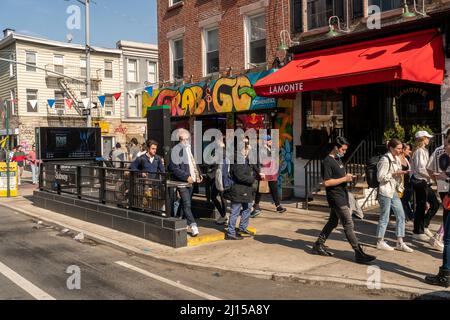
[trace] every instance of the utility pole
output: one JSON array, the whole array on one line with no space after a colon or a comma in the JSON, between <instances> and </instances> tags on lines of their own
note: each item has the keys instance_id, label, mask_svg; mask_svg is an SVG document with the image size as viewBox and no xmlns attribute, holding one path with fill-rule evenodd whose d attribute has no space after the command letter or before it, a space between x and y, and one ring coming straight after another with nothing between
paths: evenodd
<instances>
[{"instance_id":1,"label":"utility pole","mask_svg":"<svg viewBox=\"0 0 450 320\"><path fill-rule=\"evenodd\" d=\"M91 49L90 48L90 0L85 0L84 5L85 3L85 15L86 31L85 29L86 37L86 90L88 101L87 127L92 127L91 114L91 82L90 53Z\"/></svg>"},{"instance_id":2,"label":"utility pole","mask_svg":"<svg viewBox=\"0 0 450 320\"><path fill-rule=\"evenodd\" d=\"M11 190L10 181L10 161L9 157L10 153L10 149L9 144L10 146L9 135L9 109L7 104L7 100L4 101L5 117L5 125L7 141L6 142L6 151L5 149L6 155L6 169L7 189L7 196L9 199L10 195L10 188Z\"/></svg>"}]
</instances>

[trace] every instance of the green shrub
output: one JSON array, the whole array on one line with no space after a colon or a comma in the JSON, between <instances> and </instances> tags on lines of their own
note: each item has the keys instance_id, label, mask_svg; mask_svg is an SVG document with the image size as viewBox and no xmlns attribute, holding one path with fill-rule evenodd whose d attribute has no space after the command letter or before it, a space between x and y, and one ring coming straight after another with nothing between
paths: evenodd
<instances>
[{"instance_id":1,"label":"green shrub","mask_svg":"<svg viewBox=\"0 0 450 320\"><path fill-rule=\"evenodd\" d=\"M405 131L403 127L399 125L395 125L394 128L390 128L384 131L384 138L385 142L387 142L394 138L396 138L403 142L405 138Z\"/></svg>"}]
</instances>

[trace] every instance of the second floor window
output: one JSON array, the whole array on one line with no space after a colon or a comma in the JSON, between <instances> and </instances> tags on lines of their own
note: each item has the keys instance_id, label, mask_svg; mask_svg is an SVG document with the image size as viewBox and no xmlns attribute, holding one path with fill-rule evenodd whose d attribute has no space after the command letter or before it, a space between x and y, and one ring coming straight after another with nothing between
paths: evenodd
<instances>
[{"instance_id":1,"label":"second floor window","mask_svg":"<svg viewBox=\"0 0 450 320\"><path fill-rule=\"evenodd\" d=\"M106 95L105 102L105 116L112 116L114 113L114 105L113 96L111 95Z\"/></svg>"},{"instance_id":2,"label":"second floor window","mask_svg":"<svg viewBox=\"0 0 450 320\"><path fill-rule=\"evenodd\" d=\"M86 58L81 58L80 61L80 76L84 78L87 76L87 67Z\"/></svg>"},{"instance_id":3,"label":"second floor window","mask_svg":"<svg viewBox=\"0 0 450 320\"><path fill-rule=\"evenodd\" d=\"M157 82L156 67L156 62L150 61L148 61L148 77L147 81L151 84L155 84Z\"/></svg>"},{"instance_id":4,"label":"second floor window","mask_svg":"<svg viewBox=\"0 0 450 320\"><path fill-rule=\"evenodd\" d=\"M64 109L65 107L65 103L64 98L65 100L65 95L63 91L55 91L55 109Z\"/></svg>"},{"instance_id":5,"label":"second floor window","mask_svg":"<svg viewBox=\"0 0 450 320\"><path fill-rule=\"evenodd\" d=\"M26 52L26 62L27 66L26 67L26 71L35 72L36 72L36 68L32 66L36 66L36 53L34 52Z\"/></svg>"},{"instance_id":6,"label":"second floor window","mask_svg":"<svg viewBox=\"0 0 450 320\"><path fill-rule=\"evenodd\" d=\"M183 79L184 70L183 61L183 39L178 39L180 40L176 40L172 41L172 74L173 80Z\"/></svg>"},{"instance_id":7,"label":"second floor window","mask_svg":"<svg viewBox=\"0 0 450 320\"><path fill-rule=\"evenodd\" d=\"M369 0L369 5L378 5L376 6L380 7L381 11L386 11L395 9L403 7L402 6L403 0Z\"/></svg>"},{"instance_id":8,"label":"second floor window","mask_svg":"<svg viewBox=\"0 0 450 320\"><path fill-rule=\"evenodd\" d=\"M247 30L248 34L248 43L249 63L254 64L266 63L266 36L265 15L259 15L257 16L249 17L248 20Z\"/></svg>"},{"instance_id":9,"label":"second floor window","mask_svg":"<svg viewBox=\"0 0 450 320\"><path fill-rule=\"evenodd\" d=\"M139 100L137 95L132 96L128 95L128 103L127 114L129 118L135 118L139 116L138 112L138 108L137 106L139 105L138 100Z\"/></svg>"},{"instance_id":10,"label":"second floor window","mask_svg":"<svg viewBox=\"0 0 450 320\"><path fill-rule=\"evenodd\" d=\"M54 71L60 73L64 73L64 57L61 55L54 55L53 61L54 67Z\"/></svg>"},{"instance_id":11,"label":"second floor window","mask_svg":"<svg viewBox=\"0 0 450 320\"><path fill-rule=\"evenodd\" d=\"M308 0L307 3L308 29L309 30L322 27L328 26L329 22L329 18L332 16L338 16L342 21L344 18L344 1L340 0Z\"/></svg>"},{"instance_id":12,"label":"second floor window","mask_svg":"<svg viewBox=\"0 0 450 320\"><path fill-rule=\"evenodd\" d=\"M212 73L219 72L219 58L218 35L218 30L216 27L215 29L205 30L205 49L206 74L210 74Z\"/></svg>"},{"instance_id":13,"label":"second floor window","mask_svg":"<svg viewBox=\"0 0 450 320\"><path fill-rule=\"evenodd\" d=\"M137 60L133 59L129 59L127 65L127 78L128 82L137 82Z\"/></svg>"},{"instance_id":14,"label":"second floor window","mask_svg":"<svg viewBox=\"0 0 450 320\"><path fill-rule=\"evenodd\" d=\"M27 89L26 91L27 101L27 112L38 112L38 107L37 103L38 97L38 90L31 89Z\"/></svg>"},{"instance_id":15,"label":"second floor window","mask_svg":"<svg viewBox=\"0 0 450 320\"><path fill-rule=\"evenodd\" d=\"M105 61L105 78L109 78L112 79L113 77L113 62L111 61Z\"/></svg>"}]
</instances>

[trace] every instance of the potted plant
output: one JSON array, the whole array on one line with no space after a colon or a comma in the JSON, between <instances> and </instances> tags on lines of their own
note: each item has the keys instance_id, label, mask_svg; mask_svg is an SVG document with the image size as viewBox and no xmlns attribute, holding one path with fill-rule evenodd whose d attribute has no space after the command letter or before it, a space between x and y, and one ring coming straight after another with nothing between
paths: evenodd
<instances>
[{"instance_id":1,"label":"potted plant","mask_svg":"<svg viewBox=\"0 0 450 320\"><path fill-rule=\"evenodd\" d=\"M400 125L399 124L395 124L393 128L386 129L384 132L384 139L385 143L386 143L392 139L395 138L399 139L400 141L404 141L405 137L405 129Z\"/></svg>"}]
</instances>

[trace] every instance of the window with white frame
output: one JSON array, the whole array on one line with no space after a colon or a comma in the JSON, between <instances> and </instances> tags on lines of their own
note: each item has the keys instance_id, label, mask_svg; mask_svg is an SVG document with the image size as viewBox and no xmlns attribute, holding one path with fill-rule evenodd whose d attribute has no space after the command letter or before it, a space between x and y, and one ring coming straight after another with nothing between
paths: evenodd
<instances>
[{"instance_id":1,"label":"window with white frame","mask_svg":"<svg viewBox=\"0 0 450 320\"><path fill-rule=\"evenodd\" d=\"M204 29L205 55L204 59L205 63L205 75L214 73L219 72L219 45L218 36L219 28L214 28L212 29Z\"/></svg>"},{"instance_id":2,"label":"window with white frame","mask_svg":"<svg viewBox=\"0 0 450 320\"><path fill-rule=\"evenodd\" d=\"M38 90L34 89L26 89L27 105L27 112L38 112L38 102L37 104L38 96Z\"/></svg>"},{"instance_id":3,"label":"window with white frame","mask_svg":"<svg viewBox=\"0 0 450 320\"><path fill-rule=\"evenodd\" d=\"M172 6L180 2L182 2L182 0L169 0L169 6Z\"/></svg>"},{"instance_id":4,"label":"window with white frame","mask_svg":"<svg viewBox=\"0 0 450 320\"><path fill-rule=\"evenodd\" d=\"M127 66L127 81L130 82L138 82L137 72L138 68L138 61L135 59L128 59Z\"/></svg>"},{"instance_id":5,"label":"window with white frame","mask_svg":"<svg viewBox=\"0 0 450 320\"><path fill-rule=\"evenodd\" d=\"M111 95L106 95L105 100L105 107L104 105L105 111L105 116L110 116L114 115L114 103L113 96Z\"/></svg>"},{"instance_id":6,"label":"window with white frame","mask_svg":"<svg viewBox=\"0 0 450 320\"><path fill-rule=\"evenodd\" d=\"M55 96L55 109L64 109L65 107L65 103L64 99L66 98L64 91L56 91L54 92Z\"/></svg>"},{"instance_id":7,"label":"window with white frame","mask_svg":"<svg viewBox=\"0 0 450 320\"><path fill-rule=\"evenodd\" d=\"M149 60L147 64L148 72L148 77L147 81L151 84L155 84L157 81L156 63L157 62L150 61Z\"/></svg>"},{"instance_id":8,"label":"window with white frame","mask_svg":"<svg viewBox=\"0 0 450 320\"><path fill-rule=\"evenodd\" d=\"M53 60L54 67L54 71L63 74L64 72L64 56L62 55L54 55Z\"/></svg>"},{"instance_id":9,"label":"window with white frame","mask_svg":"<svg viewBox=\"0 0 450 320\"><path fill-rule=\"evenodd\" d=\"M261 64L266 62L266 34L265 17L264 13L259 15L251 16L247 17L247 25L246 23L247 31L247 37L248 41L247 45L248 59L248 63L253 64Z\"/></svg>"},{"instance_id":10,"label":"window with white frame","mask_svg":"<svg viewBox=\"0 0 450 320\"><path fill-rule=\"evenodd\" d=\"M86 58L80 58L80 76L84 78L86 77L87 73L87 65Z\"/></svg>"},{"instance_id":11,"label":"window with white frame","mask_svg":"<svg viewBox=\"0 0 450 320\"><path fill-rule=\"evenodd\" d=\"M131 118L135 118L139 116L138 113L138 95L130 95L129 93L128 98L128 117Z\"/></svg>"},{"instance_id":12,"label":"window with white frame","mask_svg":"<svg viewBox=\"0 0 450 320\"><path fill-rule=\"evenodd\" d=\"M26 52L26 62L27 66L26 67L26 71L32 72L36 72L36 68L32 66L36 66L36 62L37 58L36 57L36 53L34 52Z\"/></svg>"},{"instance_id":13,"label":"window with white frame","mask_svg":"<svg viewBox=\"0 0 450 320\"><path fill-rule=\"evenodd\" d=\"M14 62L10 62L9 67L9 75L11 78L15 76L15 66ZM14 56L12 53L9 57L10 60L14 60Z\"/></svg>"},{"instance_id":14,"label":"window with white frame","mask_svg":"<svg viewBox=\"0 0 450 320\"><path fill-rule=\"evenodd\" d=\"M403 4L403 0L369 0L369 5L378 5L376 6L380 7L381 11L385 11L401 8Z\"/></svg>"},{"instance_id":15,"label":"window with white frame","mask_svg":"<svg viewBox=\"0 0 450 320\"><path fill-rule=\"evenodd\" d=\"M113 62L108 60L105 60L105 78L113 79Z\"/></svg>"},{"instance_id":16,"label":"window with white frame","mask_svg":"<svg viewBox=\"0 0 450 320\"><path fill-rule=\"evenodd\" d=\"M171 40L171 52L172 80L176 80L183 79L184 72L183 57L183 39L177 39L175 40Z\"/></svg>"}]
</instances>

